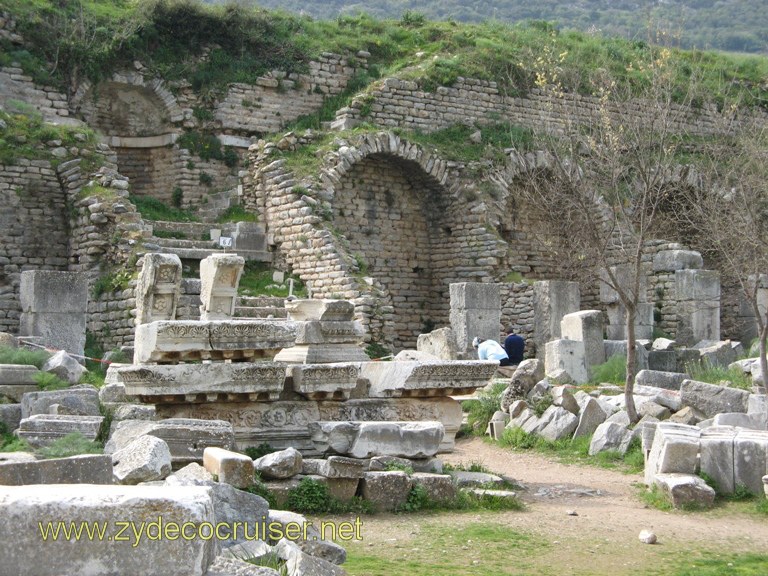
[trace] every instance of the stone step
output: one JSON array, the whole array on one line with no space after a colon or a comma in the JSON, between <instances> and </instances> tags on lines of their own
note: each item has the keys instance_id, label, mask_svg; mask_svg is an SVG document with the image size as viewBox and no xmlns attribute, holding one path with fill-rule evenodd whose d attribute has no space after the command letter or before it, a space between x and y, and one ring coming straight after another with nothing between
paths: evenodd
<instances>
[{"instance_id":1,"label":"stone step","mask_svg":"<svg viewBox=\"0 0 768 576\"><path fill-rule=\"evenodd\" d=\"M270 307L250 307L236 306L234 316L242 318L264 318L287 319L287 311L284 307L280 308Z\"/></svg>"},{"instance_id":2,"label":"stone step","mask_svg":"<svg viewBox=\"0 0 768 576\"><path fill-rule=\"evenodd\" d=\"M220 250L219 246L216 242L199 240L164 238L156 238L156 242L154 242L164 248L200 249L213 249Z\"/></svg>"}]
</instances>

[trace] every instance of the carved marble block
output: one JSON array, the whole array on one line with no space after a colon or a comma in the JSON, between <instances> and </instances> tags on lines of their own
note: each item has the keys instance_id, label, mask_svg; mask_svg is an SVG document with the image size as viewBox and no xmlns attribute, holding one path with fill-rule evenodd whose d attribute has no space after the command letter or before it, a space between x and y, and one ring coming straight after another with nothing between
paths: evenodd
<instances>
[{"instance_id":1,"label":"carved marble block","mask_svg":"<svg viewBox=\"0 0 768 576\"><path fill-rule=\"evenodd\" d=\"M136 325L146 324L154 321L169 320L174 320L179 297L182 273L182 266L179 257L174 254L149 253L144 256L142 268L135 291L137 308Z\"/></svg>"},{"instance_id":2,"label":"carved marble block","mask_svg":"<svg viewBox=\"0 0 768 576\"><path fill-rule=\"evenodd\" d=\"M397 362L364 362L361 369L361 378L367 379L370 383L368 394L370 398L417 397L427 397L472 394L476 389L488 385L499 364L494 361L463 361L422 363L415 361L399 361Z\"/></svg>"},{"instance_id":3,"label":"carved marble block","mask_svg":"<svg viewBox=\"0 0 768 576\"><path fill-rule=\"evenodd\" d=\"M170 322L155 322L136 327L134 362L140 364L153 362L174 363L185 361L230 359L248 361L256 359L270 359L282 348L292 345L295 339L296 328L294 323L276 320L254 320L233 322L180 321Z\"/></svg>"},{"instance_id":4,"label":"carved marble block","mask_svg":"<svg viewBox=\"0 0 768 576\"><path fill-rule=\"evenodd\" d=\"M214 254L200 261L201 297L202 303L200 307L201 320L224 320L233 317L237 296L237 292L245 261L242 257L232 254Z\"/></svg>"},{"instance_id":5,"label":"carved marble block","mask_svg":"<svg viewBox=\"0 0 768 576\"><path fill-rule=\"evenodd\" d=\"M317 365L305 364L290 366L287 373L291 376L294 391L312 400L323 400L327 399L340 400L347 400L356 386L361 367L360 363L331 363Z\"/></svg>"},{"instance_id":6,"label":"carved marble block","mask_svg":"<svg viewBox=\"0 0 768 576\"><path fill-rule=\"evenodd\" d=\"M235 363L189 364L175 366L143 364L120 368L119 375L123 382L127 393L139 397L140 401L158 404L178 402L194 403L224 401L277 401L284 386L286 374L285 366L268 362L262 363Z\"/></svg>"}]
</instances>

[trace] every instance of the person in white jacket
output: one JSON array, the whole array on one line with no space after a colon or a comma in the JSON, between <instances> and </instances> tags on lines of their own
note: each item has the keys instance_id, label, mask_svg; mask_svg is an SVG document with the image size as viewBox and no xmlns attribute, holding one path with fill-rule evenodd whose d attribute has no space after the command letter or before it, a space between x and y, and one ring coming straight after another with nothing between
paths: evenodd
<instances>
[{"instance_id":1,"label":"person in white jacket","mask_svg":"<svg viewBox=\"0 0 768 576\"><path fill-rule=\"evenodd\" d=\"M496 340L485 340L478 337L475 337L472 343L473 347L477 350L479 360L494 360L499 361L500 366L508 366L512 364L504 348Z\"/></svg>"}]
</instances>

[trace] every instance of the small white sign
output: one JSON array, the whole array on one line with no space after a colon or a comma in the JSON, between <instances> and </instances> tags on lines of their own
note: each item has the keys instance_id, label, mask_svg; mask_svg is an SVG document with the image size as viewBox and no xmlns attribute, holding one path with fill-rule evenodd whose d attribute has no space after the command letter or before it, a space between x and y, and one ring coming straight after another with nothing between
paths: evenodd
<instances>
[{"instance_id":1,"label":"small white sign","mask_svg":"<svg viewBox=\"0 0 768 576\"><path fill-rule=\"evenodd\" d=\"M220 247L225 248L231 248L233 243L233 241L232 237L228 237L222 236L219 239L219 243Z\"/></svg>"}]
</instances>

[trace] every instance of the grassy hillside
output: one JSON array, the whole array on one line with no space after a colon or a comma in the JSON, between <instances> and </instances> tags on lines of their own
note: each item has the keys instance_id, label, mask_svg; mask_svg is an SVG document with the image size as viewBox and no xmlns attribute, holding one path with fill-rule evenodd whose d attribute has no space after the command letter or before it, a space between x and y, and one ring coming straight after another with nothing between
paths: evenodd
<instances>
[{"instance_id":1,"label":"grassy hillside","mask_svg":"<svg viewBox=\"0 0 768 576\"><path fill-rule=\"evenodd\" d=\"M325 51L355 54L361 49L370 52L368 73L356 78L353 86L357 91L380 76L396 75L418 81L424 90L433 90L439 85L450 85L460 76L494 80L509 94L522 94L534 86L544 54L556 59L560 81L567 90L588 93L594 76L609 73L617 82L640 88L648 81L642 65L655 59L660 48L643 41L631 41L572 31L560 31L543 22L508 25L495 20L475 25L430 21L410 13L399 20L379 20L363 15L342 17L326 21L234 5L210 7L193 0L85 0L63 3L56 0L0 0L0 8L17 16L18 30L28 42L24 47L0 40L0 64L18 62L39 81L58 84L71 91L85 77L96 80L138 60L165 80L189 79L194 89L213 100L223 93L230 82L252 82L268 70L305 71L310 60ZM711 52L674 50L671 59L681 94L694 76L701 76L702 96L724 102L746 87L749 103L768 107L768 58L730 55Z\"/></svg>"},{"instance_id":2,"label":"grassy hillside","mask_svg":"<svg viewBox=\"0 0 768 576\"><path fill-rule=\"evenodd\" d=\"M481 22L488 19L496 19L510 23L526 20L542 20L555 22L560 27L585 31L597 30L606 35L616 35L630 39L645 38L648 21L662 23L671 33L679 38L679 46L687 48L714 49L768 54L768 14L763 0L670 0L663 2L652 0L540 0L533 2L526 0L375 0L257 0L258 5L270 8L278 8L297 13L305 13L317 18L331 19L364 11L378 18L400 19L407 11L417 11L432 19L453 19L460 22Z\"/></svg>"}]
</instances>

